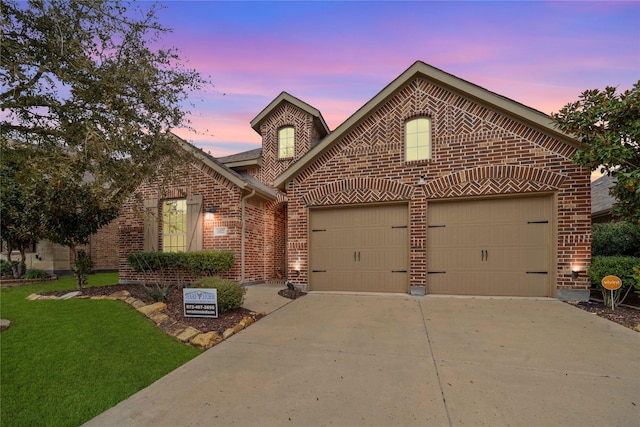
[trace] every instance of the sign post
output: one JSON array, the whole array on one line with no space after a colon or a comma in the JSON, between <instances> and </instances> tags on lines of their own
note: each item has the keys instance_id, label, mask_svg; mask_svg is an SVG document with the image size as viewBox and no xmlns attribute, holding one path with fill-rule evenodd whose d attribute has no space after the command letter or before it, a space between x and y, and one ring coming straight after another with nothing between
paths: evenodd
<instances>
[{"instance_id":1,"label":"sign post","mask_svg":"<svg viewBox=\"0 0 640 427\"><path fill-rule=\"evenodd\" d=\"M622 281L619 277L610 275L603 278L601 282L603 287L611 291L611 300L612 312L614 309L614 291L618 289L622 286Z\"/></svg>"}]
</instances>

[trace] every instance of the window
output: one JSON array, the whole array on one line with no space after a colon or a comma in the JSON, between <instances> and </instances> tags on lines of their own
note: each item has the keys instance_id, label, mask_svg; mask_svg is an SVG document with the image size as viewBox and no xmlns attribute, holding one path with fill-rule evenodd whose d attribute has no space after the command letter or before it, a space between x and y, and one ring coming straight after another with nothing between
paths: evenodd
<instances>
[{"instance_id":1,"label":"window","mask_svg":"<svg viewBox=\"0 0 640 427\"><path fill-rule=\"evenodd\" d=\"M284 127L279 130L278 135L278 157L281 159L294 157L294 137L295 132L293 127Z\"/></svg>"},{"instance_id":2,"label":"window","mask_svg":"<svg viewBox=\"0 0 640 427\"><path fill-rule=\"evenodd\" d=\"M187 206L186 199L178 199L174 200L167 200L163 201L162 214L162 248L163 252L182 252L186 251Z\"/></svg>"},{"instance_id":3,"label":"window","mask_svg":"<svg viewBox=\"0 0 640 427\"><path fill-rule=\"evenodd\" d=\"M405 124L405 157L406 161L412 161L423 160L431 158L431 123L430 118L420 117L409 120Z\"/></svg>"}]
</instances>

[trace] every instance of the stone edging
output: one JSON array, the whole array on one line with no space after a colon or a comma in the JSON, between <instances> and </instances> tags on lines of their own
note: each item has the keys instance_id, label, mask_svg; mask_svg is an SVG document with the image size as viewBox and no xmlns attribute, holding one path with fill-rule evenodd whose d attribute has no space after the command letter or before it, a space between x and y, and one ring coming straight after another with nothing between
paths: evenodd
<instances>
[{"instance_id":1,"label":"stone edging","mask_svg":"<svg viewBox=\"0 0 640 427\"><path fill-rule=\"evenodd\" d=\"M140 300L131 296L128 291L124 290L104 296L84 296L78 291L71 292L59 297L51 295L40 295L36 293L27 296L26 300L64 300L74 298L101 300L118 300L123 301L129 304L152 321L164 332L182 342L201 349L206 350L212 347L244 329L266 315L264 312L254 313L250 316L245 317L237 324L233 327L225 330L222 336L214 331L204 333L196 328L186 325L169 317L164 311L166 307L165 303L159 302L151 304L147 304Z\"/></svg>"}]
</instances>

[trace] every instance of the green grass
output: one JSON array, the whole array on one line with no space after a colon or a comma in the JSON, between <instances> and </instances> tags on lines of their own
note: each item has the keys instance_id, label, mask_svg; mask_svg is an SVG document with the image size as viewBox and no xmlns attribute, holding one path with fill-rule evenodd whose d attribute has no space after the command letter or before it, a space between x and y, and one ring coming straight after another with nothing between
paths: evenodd
<instances>
[{"instance_id":1,"label":"green grass","mask_svg":"<svg viewBox=\"0 0 640 427\"><path fill-rule=\"evenodd\" d=\"M202 352L181 343L163 333L149 320L124 302L104 300L61 300L27 301L25 297L34 292L70 289L75 290L74 277L64 277L55 282L3 289L0 293L0 317L11 320L10 328L0 333L0 386L1 426L77 426L108 409L201 353ZM115 273L89 275L89 286L100 286L117 283L118 277Z\"/></svg>"}]
</instances>

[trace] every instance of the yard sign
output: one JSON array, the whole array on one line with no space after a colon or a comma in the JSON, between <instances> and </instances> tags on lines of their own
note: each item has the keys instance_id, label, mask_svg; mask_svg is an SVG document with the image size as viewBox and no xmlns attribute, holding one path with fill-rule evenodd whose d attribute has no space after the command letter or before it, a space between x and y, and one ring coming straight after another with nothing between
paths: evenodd
<instances>
[{"instance_id":1,"label":"yard sign","mask_svg":"<svg viewBox=\"0 0 640 427\"><path fill-rule=\"evenodd\" d=\"M184 288L183 293L184 317L193 317L218 318L217 290L215 288L207 289L193 288Z\"/></svg>"},{"instance_id":2,"label":"yard sign","mask_svg":"<svg viewBox=\"0 0 640 427\"><path fill-rule=\"evenodd\" d=\"M603 287L611 291L611 300L612 310L614 310L614 291L618 289L622 286L622 281L619 277L610 275L603 278L601 282Z\"/></svg>"}]
</instances>

